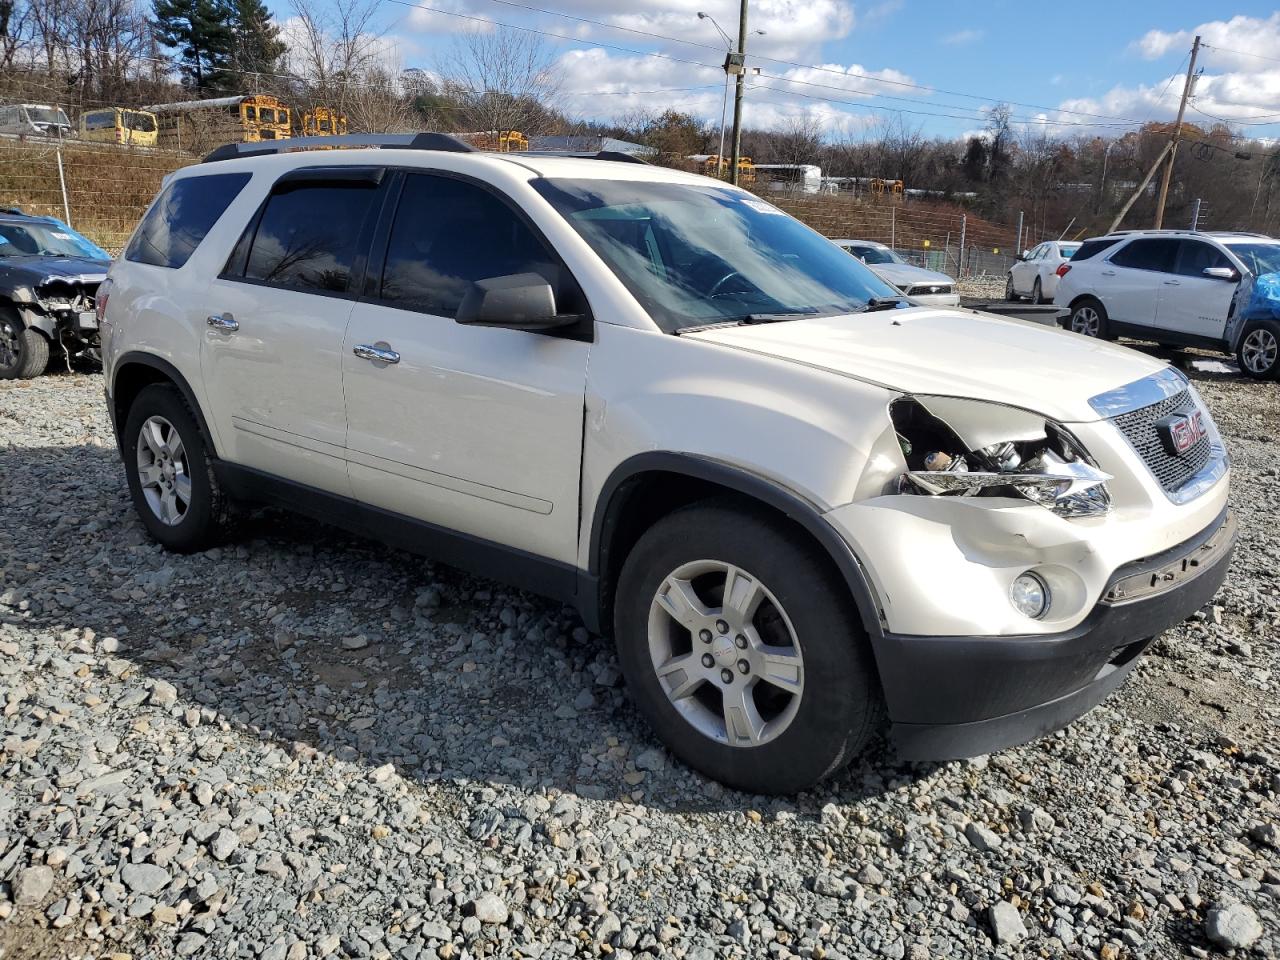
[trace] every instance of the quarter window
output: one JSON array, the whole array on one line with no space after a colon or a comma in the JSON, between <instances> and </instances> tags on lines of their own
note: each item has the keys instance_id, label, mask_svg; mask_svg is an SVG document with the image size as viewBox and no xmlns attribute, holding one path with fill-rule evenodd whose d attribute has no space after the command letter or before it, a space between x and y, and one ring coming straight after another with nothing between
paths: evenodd
<instances>
[{"instance_id":1,"label":"quarter window","mask_svg":"<svg viewBox=\"0 0 1280 960\"><path fill-rule=\"evenodd\" d=\"M1147 239L1136 239L1111 256L1111 263L1117 266L1161 272L1172 272L1179 241L1171 238L1151 238Z\"/></svg>"},{"instance_id":2,"label":"quarter window","mask_svg":"<svg viewBox=\"0 0 1280 960\"><path fill-rule=\"evenodd\" d=\"M381 286L380 299L393 305L446 317L454 317L462 299L476 280L529 272L541 274L553 285L560 313L580 312L576 287L529 227L499 198L478 186L451 178L410 173L405 180L389 240Z\"/></svg>"},{"instance_id":3,"label":"quarter window","mask_svg":"<svg viewBox=\"0 0 1280 960\"><path fill-rule=\"evenodd\" d=\"M352 269L363 225L377 193L374 183L286 185L276 189L268 200L252 242L245 272L246 278L282 287L312 292L346 293L350 286Z\"/></svg>"},{"instance_id":4,"label":"quarter window","mask_svg":"<svg viewBox=\"0 0 1280 960\"><path fill-rule=\"evenodd\" d=\"M161 194L138 227L125 252L125 258L131 261L172 268L180 268L185 264L203 239L250 179L248 172L187 177L171 183Z\"/></svg>"}]
</instances>

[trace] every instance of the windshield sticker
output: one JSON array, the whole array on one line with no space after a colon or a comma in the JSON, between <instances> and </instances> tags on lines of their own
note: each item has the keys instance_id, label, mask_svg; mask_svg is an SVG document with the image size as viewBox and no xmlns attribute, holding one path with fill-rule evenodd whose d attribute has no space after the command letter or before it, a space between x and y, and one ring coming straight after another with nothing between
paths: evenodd
<instances>
[{"instance_id":1,"label":"windshield sticker","mask_svg":"<svg viewBox=\"0 0 1280 960\"><path fill-rule=\"evenodd\" d=\"M52 232L52 236L57 239L62 240L72 240L72 236L70 234L57 232Z\"/></svg>"},{"instance_id":2,"label":"windshield sticker","mask_svg":"<svg viewBox=\"0 0 1280 960\"><path fill-rule=\"evenodd\" d=\"M745 199L740 202L759 213L785 216L786 214L781 210L768 203L759 200L751 199Z\"/></svg>"}]
</instances>

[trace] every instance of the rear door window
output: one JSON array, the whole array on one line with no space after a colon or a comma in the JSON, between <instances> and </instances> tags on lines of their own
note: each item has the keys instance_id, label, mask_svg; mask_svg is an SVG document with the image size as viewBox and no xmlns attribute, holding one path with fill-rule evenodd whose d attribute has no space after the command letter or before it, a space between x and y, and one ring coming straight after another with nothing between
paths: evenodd
<instances>
[{"instance_id":1,"label":"rear door window","mask_svg":"<svg viewBox=\"0 0 1280 960\"><path fill-rule=\"evenodd\" d=\"M184 265L210 230L251 178L250 173L230 173L188 177L175 181L166 187L137 228L125 252L125 260L176 269Z\"/></svg>"},{"instance_id":2,"label":"rear door window","mask_svg":"<svg viewBox=\"0 0 1280 960\"><path fill-rule=\"evenodd\" d=\"M245 278L280 287L315 293L346 294L351 290L354 268L366 220L379 193L373 181L338 183L288 183L278 186L267 201L250 247L244 274Z\"/></svg>"},{"instance_id":3,"label":"rear door window","mask_svg":"<svg viewBox=\"0 0 1280 960\"><path fill-rule=\"evenodd\" d=\"M1099 239L1087 240L1081 243L1078 249L1069 256L1072 261L1078 262L1090 259L1119 243L1121 238Z\"/></svg>"},{"instance_id":4,"label":"rear door window","mask_svg":"<svg viewBox=\"0 0 1280 960\"><path fill-rule=\"evenodd\" d=\"M1135 269L1162 272L1172 272L1179 242L1176 238L1143 238L1134 240L1111 256L1110 261L1113 265Z\"/></svg>"}]
</instances>

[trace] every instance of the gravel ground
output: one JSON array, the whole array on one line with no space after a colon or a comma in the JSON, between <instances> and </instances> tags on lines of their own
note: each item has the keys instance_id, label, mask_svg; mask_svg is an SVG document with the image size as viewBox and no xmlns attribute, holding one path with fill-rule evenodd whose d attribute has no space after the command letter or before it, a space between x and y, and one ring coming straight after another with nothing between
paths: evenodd
<instances>
[{"instance_id":1,"label":"gravel ground","mask_svg":"<svg viewBox=\"0 0 1280 960\"><path fill-rule=\"evenodd\" d=\"M1161 639L1120 694L1066 730L1039 743L977 760L939 765L898 764L882 748L816 791L780 800L731 793L689 772L663 753L627 701L611 649L561 606L276 513L251 516L234 544L193 558L166 555L147 540L132 511L103 409L100 376L55 375L0 387L0 955L18 957L418 958L599 956L835 958L1064 957L1276 956L1280 949L1280 755L1275 634L1280 621L1280 385L1200 376L1236 460L1234 495L1244 538L1219 601Z\"/></svg>"}]
</instances>

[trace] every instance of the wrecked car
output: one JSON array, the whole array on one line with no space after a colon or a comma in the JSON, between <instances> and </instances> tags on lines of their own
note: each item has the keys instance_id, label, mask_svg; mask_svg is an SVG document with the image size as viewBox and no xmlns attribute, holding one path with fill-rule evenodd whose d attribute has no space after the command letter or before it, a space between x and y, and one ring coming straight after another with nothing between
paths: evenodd
<instances>
[{"instance_id":1,"label":"wrecked car","mask_svg":"<svg viewBox=\"0 0 1280 960\"><path fill-rule=\"evenodd\" d=\"M14 207L0 211L0 379L29 379L43 373L52 357L65 363L69 370L73 360L81 359L100 365L101 359L95 297L111 263L109 254L55 218L26 215Z\"/></svg>"}]
</instances>

